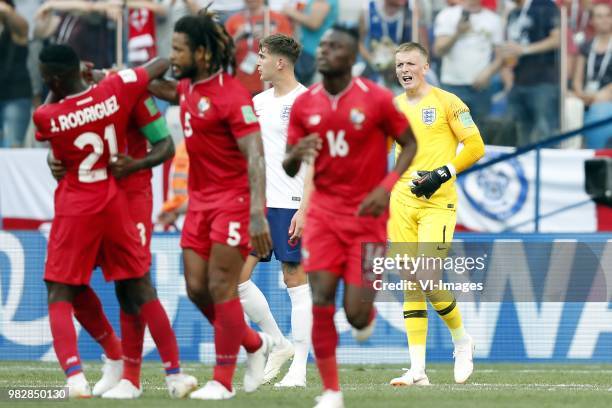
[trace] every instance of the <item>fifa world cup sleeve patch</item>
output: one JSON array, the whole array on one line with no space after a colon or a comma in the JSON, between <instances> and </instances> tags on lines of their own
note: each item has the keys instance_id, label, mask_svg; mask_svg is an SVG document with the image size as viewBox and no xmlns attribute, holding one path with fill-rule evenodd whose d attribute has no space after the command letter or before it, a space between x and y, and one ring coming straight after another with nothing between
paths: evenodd
<instances>
[{"instance_id":1,"label":"fifa world cup sleeve patch","mask_svg":"<svg viewBox=\"0 0 612 408\"><path fill-rule=\"evenodd\" d=\"M118 74L125 84L132 83L137 81L137 76L136 72L132 69L125 69L118 72Z\"/></svg>"},{"instance_id":2,"label":"fifa world cup sleeve patch","mask_svg":"<svg viewBox=\"0 0 612 408\"><path fill-rule=\"evenodd\" d=\"M469 111L464 111L459 114L459 119L463 126L466 128L470 127L475 126L475 124Z\"/></svg>"},{"instance_id":3,"label":"fifa world cup sleeve patch","mask_svg":"<svg viewBox=\"0 0 612 408\"><path fill-rule=\"evenodd\" d=\"M245 105L241 107L241 109L244 121L247 124L257 123L258 121L257 117L254 112L252 106L248 105Z\"/></svg>"}]
</instances>

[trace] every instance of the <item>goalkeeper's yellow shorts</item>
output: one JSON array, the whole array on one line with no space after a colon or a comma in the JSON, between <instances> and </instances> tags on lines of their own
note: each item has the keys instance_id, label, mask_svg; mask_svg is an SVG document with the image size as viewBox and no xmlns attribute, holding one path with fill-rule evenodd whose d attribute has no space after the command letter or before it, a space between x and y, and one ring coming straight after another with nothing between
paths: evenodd
<instances>
[{"instance_id":1,"label":"goalkeeper's yellow shorts","mask_svg":"<svg viewBox=\"0 0 612 408\"><path fill-rule=\"evenodd\" d=\"M412 247L410 255L415 256L423 254L434 257L446 257L452 242L456 221L456 211L452 210L436 208L418 208L408 205L401 200L396 199L392 196L390 204L390 217L388 223L388 238L393 243L401 243L416 244L411 246L402 244L401 252L406 253L406 248Z\"/></svg>"}]
</instances>

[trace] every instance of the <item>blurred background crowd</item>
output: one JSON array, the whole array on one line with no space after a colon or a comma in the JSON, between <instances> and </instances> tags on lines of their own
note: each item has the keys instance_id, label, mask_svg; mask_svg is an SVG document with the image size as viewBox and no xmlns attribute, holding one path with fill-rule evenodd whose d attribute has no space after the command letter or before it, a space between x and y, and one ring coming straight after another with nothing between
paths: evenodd
<instances>
[{"instance_id":1,"label":"blurred background crowd","mask_svg":"<svg viewBox=\"0 0 612 408\"><path fill-rule=\"evenodd\" d=\"M612 0L233 0L215 0L211 5L236 42L237 77L254 95L264 89L256 68L259 40L267 33L282 32L296 37L305 48L295 68L298 79L307 85L317 80L314 54L320 38L327 28L337 22L358 26L361 35L360 58L353 72L383 84L397 93L401 92L395 77L394 50L400 42L417 41L425 45L431 53L430 83L457 94L469 106L487 144L522 146L540 141L559 132L579 128L586 124L612 116ZM120 65L137 65L155 56L170 56L172 27L180 17L207 6L211 0L0 0L0 147L29 147L34 145L30 121L31 111L45 99L45 91L37 69L38 52L47 43L67 43L74 47L82 59L102 68ZM612 125L595 129L562 143L565 148L612 148Z\"/></svg>"}]
</instances>

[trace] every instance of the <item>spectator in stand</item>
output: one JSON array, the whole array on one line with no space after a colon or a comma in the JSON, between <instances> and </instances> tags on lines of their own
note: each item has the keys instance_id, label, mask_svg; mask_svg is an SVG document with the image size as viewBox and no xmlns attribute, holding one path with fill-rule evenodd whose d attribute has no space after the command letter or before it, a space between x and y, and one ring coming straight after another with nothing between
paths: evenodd
<instances>
[{"instance_id":1,"label":"spectator in stand","mask_svg":"<svg viewBox=\"0 0 612 408\"><path fill-rule=\"evenodd\" d=\"M212 0L156 0L158 4L165 9L165 15L162 13L157 13L157 23L156 25L158 54L163 57L169 57L171 49L171 41L175 23L182 17L186 15L195 14L201 9L209 5Z\"/></svg>"},{"instance_id":2,"label":"spectator in stand","mask_svg":"<svg viewBox=\"0 0 612 408\"><path fill-rule=\"evenodd\" d=\"M505 64L513 68L514 83L509 95L509 107L518 130L518 146L540 141L552 135L558 127L559 115L559 74L557 50L560 42L559 11L555 3L550 0L513 0L518 6L509 13L507 27L507 42L500 47L500 56L505 60Z\"/></svg>"},{"instance_id":3,"label":"spectator in stand","mask_svg":"<svg viewBox=\"0 0 612 408\"><path fill-rule=\"evenodd\" d=\"M253 95L263 91L263 84L258 73L257 66L259 47L259 40L270 34L279 33L288 35L292 35L292 31L291 24L287 17L282 14L273 11L269 11L269 33L264 32L265 13L264 0L244 0L246 9L231 16L226 22L226 28L229 34L233 37L236 48L236 77L249 91Z\"/></svg>"},{"instance_id":4,"label":"spectator in stand","mask_svg":"<svg viewBox=\"0 0 612 408\"><path fill-rule=\"evenodd\" d=\"M481 5L485 8L486 8L495 12L497 11L498 5L497 6L498 1L496 0L482 0L481 3Z\"/></svg>"},{"instance_id":5,"label":"spectator in stand","mask_svg":"<svg viewBox=\"0 0 612 408\"><path fill-rule=\"evenodd\" d=\"M324 33L335 23L338 18L339 8L339 0L307 0L305 1L298 1L297 5L287 4L283 9L283 13L289 17L292 21L299 24L301 29L300 42L303 48L295 67L296 77L299 82L306 86L312 82L316 69L315 52Z\"/></svg>"},{"instance_id":6,"label":"spectator in stand","mask_svg":"<svg viewBox=\"0 0 612 408\"><path fill-rule=\"evenodd\" d=\"M74 49L81 60L93 62L94 66L104 68L113 66L115 59L115 21L122 16L122 11L117 2L73 0L47 0L39 10L37 14L34 35L38 38L53 43L69 45Z\"/></svg>"},{"instance_id":7,"label":"spectator in stand","mask_svg":"<svg viewBox=\"0 0 612 408\"><path fill-rule=\"evenodd\" d=\"M221 23L224 24L231 16L244 9L244 4L243 0L205 0L205 8L210 3L210 10L215 11ZM191 3L202 3L202 0L190 0ZM178 1L186 1L184 0L175 0Z\"/></svg>"},{"instance_id":8,"label":"spectator in stand","mask_svg":"<svg viewBox=\"0 0 612 408\"><path fill-rule=\"evenodd\" d=\"M588 109L585 115L585 124L590 123L612 117L612 4L608 1L595 3L592 10L592 24L594 31L594 38L584 44L580 49L573 81L573 89L575 93L584 103ZM604 148L612 137L612 124L584 132L587 148Z\"/></svg>"},{"instance_id":9,"label":"spectator in stand","mask_svg":"<svg viewBox=\"0 0 612 408\"><path fill-rule=\"evenodd\" d=\"M463 0L461 5L452 6L441 11L436 17L434 31L434 54L442 58L441 71L441 87L457 96L467 104L477 124L482 124L484 119L489 115L492 95L489 85L491 77L500 67L500 60L494 60L495 48L503 43L503 33L502 20L496 13L482 7L481 0Z\"/></svg>"},{"instance_id":10,"label":"spectator in stand","mask_svg":"<svg viewBox=\"0 0 612 408\"><path fill-rule=\"evenodd\" d=\"M395 71L395 55L396 49L399 44L412 41L412 6L413 0L365 0L359 19L360 43L360 53L368 66L363 75L390 89L396 88L401 91ZM423 29L420 34L421 42L427 49L427 31Z\"/></svg>"},{"instance_id":11,"label":"spectator in stand","mask_svg":"<svg viewBox=\"0 0 612 408\"><path fill-rule=\"evenodd\" d=\"M567 34L568 54L568 72L569 78L572 78L576 64L576 60L580 52L580 48L589 40L592 38L593 33L590 24L590 7L593 0L555 0L559 7L565 6L568 13L568 30Z\"/></svg>"},{"instance_id":12,"label":"spectator in stand","mask_svg":"<svg viewBox=\"0 0 612 408\"><path fill-rule=\"evenodd\" d=\"M28 24L24 17L16 12L13 0L0 0L0 137L0 147L21 147L29 122L32 104L32 89L27 67L28 49Z\"/></svg>"},{"instance_id":13,"label":"spectator in stand","mask_svg":"<svg viewBox=\"0 0 612 408\"><path fill-rule=\"evenodd\" d=\"M162 4L153 0L127 0L126 5L128 8L128 33L127 44L128 50L127 59L129 66L135 66L143 64L158 55L156 35L156 17L158 16L162 18L167 16L168 8Z\"/></svg>"}]
</instances>

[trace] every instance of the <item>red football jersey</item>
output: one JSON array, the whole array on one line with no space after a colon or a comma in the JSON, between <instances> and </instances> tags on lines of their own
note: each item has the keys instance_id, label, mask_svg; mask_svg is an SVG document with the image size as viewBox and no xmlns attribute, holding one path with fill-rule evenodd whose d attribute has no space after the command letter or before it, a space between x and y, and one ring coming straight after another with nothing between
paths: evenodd
<instances>
[{"instance_id":1,"label":"red football jersey","mask_svg":"<svg viewBox=\"0 0 612 408\"><path fill-rule=\"evenodd\" d=\"M287 144L292 145L298 144L299 139L316 132L322 140L323 146L316 159L314 180L315 188L311 201L312 206L342 213L354 214L364 197L381 182L387 172L387 136L396 137L402 133L408 125L405 115L398 111L394 105L392 93L368 80L360 78L354 78L346 90L334 96L328 94L321 84L315 84L297 98L291 110Z\"/></svg>"},{"instance_id":2,"label":"red football jersey","mask_svg":"<svg viewBox=\"0 0 612 408\"><path fill-rule=\"evenodd\" d=\"M41 141L48 140L56 158L62 161L67 171L66 175L59 183L55 193L55 213L59 215L76 215L93 214L101 211L115 194L117 190L117 185L108 168L110 157L126 148L126 129L133 106L147 88L148 82L148 74L143 68L122 70L116 75L110 76L82 93L70 96L57 103L43 105L34 112L33 119L37 129L36 138Z\"/></svg>"},{"instance_id":3,"label":"red football jersey","mask_svg":"<svg viewBox=\"0 0 612 408\"><path fill-rule=\"evenodd\" d=\"M144 93L134 107L130 116L127 133L127 154L135 159L140 159L146 156L148 152L148 145L146 137L142 132L141 129L161 118L161 114L149 93ZM146 191L151 190L151 185L152 169L146 169L137 172L125 178L119 180L120 187L129 192Z\"/></svg>"},{"instance_id":4,"label":"red football jersey","mask_svg":"<svg viewBox=\"0 0 612 408\"><path fill-rule=\"evenodd\" d=\"M232 197L249 193L247 161L239 149L237 140L259 130L258 120L254 113L251 97L247 90L234 78L228 74L220 72L204 80L192 84L189 79L180 80L178 87L180 102L180 114L190 163L188 179L189 205L191 210L198 211L213 207L227 205Z\"/></svg>"}]
</instances>

